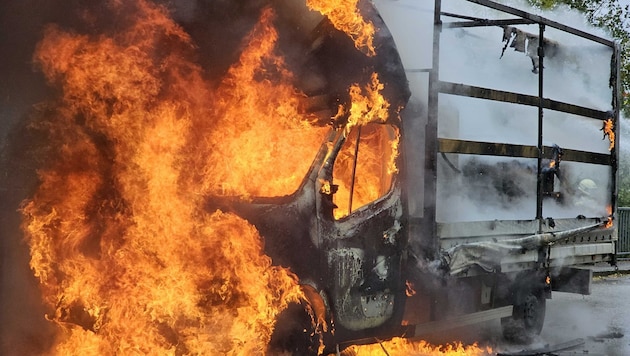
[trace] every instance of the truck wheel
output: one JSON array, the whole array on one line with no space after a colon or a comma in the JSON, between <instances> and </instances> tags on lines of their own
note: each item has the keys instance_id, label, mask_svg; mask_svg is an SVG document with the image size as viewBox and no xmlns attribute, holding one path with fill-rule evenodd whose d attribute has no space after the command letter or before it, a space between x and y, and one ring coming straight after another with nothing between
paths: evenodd
<instances>
[{"instance_id":1,"label":"truck wheel","mask_svg":"<svg viewBox=\"0 0 630 356\"><path fill-rule=\"evenodd\" d=\"M277 318L276 324L267 350L269 355L288 355L303 356L317 355L319 343L319 334L316 332L312 313L306 301L299 303L291 303Z\"/></svg>"},{"instance_id":2,"label":"truck wheel","mask_svg":"<svg viewBox=\"0 0 630 356\"><path fill-rule=\"evenodd\" d=\"M546 306L546 299L542 290L530 291L517 295L517 303L514 304L513 313L511 317L501 319L501 324L504 338L509 341L520 343L530 343L534 338L540 334L544 323Z\"/></svg>"}]
</instances>

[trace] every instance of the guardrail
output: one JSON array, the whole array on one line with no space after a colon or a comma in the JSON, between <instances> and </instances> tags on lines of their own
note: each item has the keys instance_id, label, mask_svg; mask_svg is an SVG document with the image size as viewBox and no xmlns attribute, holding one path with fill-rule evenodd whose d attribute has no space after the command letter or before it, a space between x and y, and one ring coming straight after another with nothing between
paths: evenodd
<instances>
[{"instance_id":1,"label":"guardrail","mask_svg":"<svg viewBox=\"0 0 630 356\"><path fill-rule=\"evenodd\" d=\"M617 250L617 259L630 259L630 207L619 207L617 212L618 220L618 238L616 252Z\"/></svg>"}]
</instances>

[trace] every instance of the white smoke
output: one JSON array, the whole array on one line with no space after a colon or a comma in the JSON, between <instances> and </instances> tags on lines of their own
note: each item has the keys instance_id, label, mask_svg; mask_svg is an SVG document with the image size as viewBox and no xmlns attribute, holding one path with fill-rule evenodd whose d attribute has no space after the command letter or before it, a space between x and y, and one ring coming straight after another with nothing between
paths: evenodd
<instances>
[{"instance_id":1,"label":"white smoke","mask_svg":"<svg viewBox=\"0 0 630 356\"><path fill-rule=\"evenodd\" d=\"M447 155L439 158L437 212L438 221L476 221L500 219L534 219L536 212L536 159L520 159L485 156ZM534 65L531 57L508 46L504 53L503 28L496 26L462 28L443 28L440 34L440 80L538 96L538 74L533 73ZM612 95L609 83L612 51L609 47L545 26L545 38L557 44L557 51L544 58L544 97L603 111L611 110ZM441 94L438 130L442 138L536 146L538 141L538 108ZM433 17L433 1L379 0L376 4L394 36L415 98L427 104L428 73L421 71L432 67ZM573 205L578 199L567 195L563 205L546 199L542 209L544 217L571 218L578 216L605 216L610 200L606 192L611 182L610 167L599 165L563 162L560 166L569 192L576 192L581 179L592 179L597 185L597 200L587 207ZM544 109L543 142L545 146L557 145L562 148L608 154L609 140L603 138L601 121ZM529 7L525 1L512 0L500 2L607 39L605 32L588 25L583 14L561 7L549 12ZM442 1L442 11L484 19L513 19L517 17L463 0ZM538 36L539 25L517 25L517 30ZM444 23L463 20L442 15ZM560 190L560 183L556 178L556 185Z\"/></svg>"}]
</instances>

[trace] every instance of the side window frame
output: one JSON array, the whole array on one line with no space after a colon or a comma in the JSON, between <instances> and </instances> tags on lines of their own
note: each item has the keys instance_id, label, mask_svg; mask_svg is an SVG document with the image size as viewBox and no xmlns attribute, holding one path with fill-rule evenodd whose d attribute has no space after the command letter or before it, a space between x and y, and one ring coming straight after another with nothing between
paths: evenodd
<instances>
[{"instance_id":1,"label":"side window frame","mask_svg":"<svg viewBox=\"0 0 630 356\"><path fill-rule=\"evenodd\" d=\"M393 189L396 172L387 172L389 165L397 161L397 154L391 146L396 138L396 130L395 125L379 123L370 123L363 126L358 126L349 132L335 160L333 179L339 188L334 196L334 202L336 209L334 216L337 221L351 215L357 210L381 200ZM377 166L376 172L373 172L372 183L376 183L378 187L369 187L377 190L378 195L367 198L357 199L357 194L360 194L357 185L366 183L360 181L361 175L367 174L366 170L375 165ZM344 161L343 156L351 158L351 162ZM366 127L378 129L366 132ZM366 151L367 147L375 148L372 152ZM372 157L366 157L365 153L371 153ZM375 159L379 162L366 162ZM369 142L375 138L377 142ZM347 192L346 196L343 191Z\"/></svg>"}]
</instances>

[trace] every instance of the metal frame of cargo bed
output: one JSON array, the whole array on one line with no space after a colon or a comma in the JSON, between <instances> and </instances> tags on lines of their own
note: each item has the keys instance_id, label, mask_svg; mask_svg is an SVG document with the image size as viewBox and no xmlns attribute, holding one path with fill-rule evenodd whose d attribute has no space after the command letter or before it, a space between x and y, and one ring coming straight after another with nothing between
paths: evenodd
<instances>
[{"instance_id":1,"label":"metal frame of cargo bed","mask_svg":"<svg viewBox=\"0 0 630 356\"><path fill-rule=\"evenodd\" d=\"M614 133L618 132L618 127L620 100L618 94L620 89L619 76L620 49L617 43L536 15L488 0L465 0L469 2L515 16L515 18L495 20L470 17L441 11L442 0L435 0L432 67L426 71L429 75L428 112L425 141L426 158L425 167L426 172L437 172L438 154L449 153L537 158L537 195L535 220L525 222L508 220L491 222L436 223L436 201L437 175L426 175L424 184L425 200L424 210L425 232L426 236L440 236L430 242L426 252L439 250L449 245L448 239L456 236L455 231L462 231L461 236L470 236L470 230L479 230L480 238L495 235L507 238L536 232L540 233L551 230L542 215L543 198L542 161L552 157L552 148L543 145L543 122L545 110L553 110L603 121L611 117L611 113L545 98L543 93L544 73L544 41L539 41L538 54L538 96L442 81L439 77L440 51L440 38L442 29L489 26L538 25L538 38L543 39L546 26L595 42L612 49L610 81L612 96L612 115ZM438 94L445 94L538 107L538 146L531 146L501 143L479 142L438 138ZM563 161L570 161L610 166L614 190L611 197L612 213L616 212L616 190L619 135L615 135L615 145L609 154L563 149ZM610 245L617 238L614 227L603 232L601 231L585 237L590 240L581 242L599 242ZM596 243L593 251L584 252L584 262L598 262L586 256L590 253L614 254L614 248L603 248ZM586 221L577 222L569 218L564 224L568 226L578 223L590 223ZM443 16L457 20L445 24L442 20ZM556 223L556 232L564 225ZM459 243L453 238L452 243Z\"/></svg>"}]
</instances>

